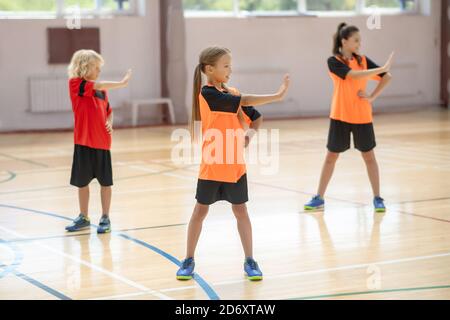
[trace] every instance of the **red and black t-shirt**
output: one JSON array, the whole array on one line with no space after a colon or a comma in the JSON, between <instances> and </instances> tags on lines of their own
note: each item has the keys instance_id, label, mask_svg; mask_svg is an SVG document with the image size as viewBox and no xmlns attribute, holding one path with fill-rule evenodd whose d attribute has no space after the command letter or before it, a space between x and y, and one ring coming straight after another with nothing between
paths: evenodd
<instances>
[{"instance_id":1,"label":"red and black t-shirt","mask_svg":"<svg viewBox=\"0 0 450 320\"><path fill-rule=\"evenodd\" d=\"M72 103L72 109L74 113L75 124L74 129L74 144L81 145L96 149L111 150L111 136L106 129L106 122L108 117L112 111L108 99L107 91L94 90L94 82L85 80L81 78L71 78L69 82L70 95Z\"/></svg>"}]
</instances>

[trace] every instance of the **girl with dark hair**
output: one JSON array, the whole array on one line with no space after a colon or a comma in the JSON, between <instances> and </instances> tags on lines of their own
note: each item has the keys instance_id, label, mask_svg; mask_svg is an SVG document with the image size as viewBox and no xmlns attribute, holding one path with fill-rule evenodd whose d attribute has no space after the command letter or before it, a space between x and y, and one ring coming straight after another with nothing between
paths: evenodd
<instances>
[{"instance_id":1,"label":"girl with dark hair","mask_svg":"<svg viewBox=\"0 0 450 320\"><path fill-rule=\"evenodd\" d=\"M379 170L374 151L376 144L373 122L372 109L372 104L383 91L392 78L390 71L393 59L393 52L384 66L380 67L369 58L360 54L361 38L359 30L356 26L349 26L345 23L341 23L333 39L333 56L328 59L329 72L334 84L334 90L331 109L329 134L328 139L328 153L322 171L317 195L313 197L311 201L304 205L305 210L316 210L324 208L324 195L333 173L338 156L350 148L351 134L353 135L354 145L361 153L366 165L374 196L373 204L376 212L386 212L384 201L380 195L380 185ZM368 80L376 80L380 82L372 94L366 94L366 88Z\"/></svg>"}]
</instances>

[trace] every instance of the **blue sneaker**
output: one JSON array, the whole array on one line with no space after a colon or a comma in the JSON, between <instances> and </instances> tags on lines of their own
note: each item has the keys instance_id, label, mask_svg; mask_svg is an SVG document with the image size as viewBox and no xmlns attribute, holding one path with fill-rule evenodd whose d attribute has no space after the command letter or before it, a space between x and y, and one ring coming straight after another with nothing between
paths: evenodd
<instances>
[{"instance_id":1,"label":"blue sneaker","mask_svg":"<svg viewBox=\"0 0 450 320\"><path fill-rule=\"evenodd\" d=\"M247 258L244 264L244 270L247 277L250 281L259 281L263 280L263 275L259 267L257 262L252 258Z\"/></svg>"},{"instance_id":2,"label":"blue sneaker","mask_svg":"<svg viewBox=\"0 0 450 320\"><path fill-rule=\"evenodd\" d=\"M384 199L380 197L375 197L373 201L374 207L375 208L375 212L379 212L381 213L386 212L386 208L384 204Z\"/></svg>"},{"instance_id":3,"label":"blue sneaker","mask_svg":"<svg viewBox=\"0 0 450 320\"><path fill-rule=\"evenodd\" d=\"M86 228L90 227L90 219L80 214L74 221L73 223L65 228L67 232L76 232Z\"/></svg>"},{"instance_id":4,"label":"blue sneaker","mask_svg":"<svg viewBox=\"0 0 450 320\"><path fill-rule=\"evenodd\" d=\"M176 275L177 280L191 280L193 277L194 273L195 263L194 258L189 258L182 261L182 264Z\"/></svg>"},{"instance_id":5,"label":"blue sneaker","mask_svg":"<svg viewBox=\"0 0 450 320\"><path fill-rule=\"evenodd\" d=\"M105 216L102 216L99 225L97 229L97 233L100 234L110 233L111 231L111 223L109 217Z\"/></svg>"},{"instance_id":6,"label":"blue sneaker","mask_svg":"<svg viewBox=\"0 0 450 320\"><path fill-rule=\"evenodd\" d=\"M308 211L319 210L324 208L325 201L324 200L320 195L315 195L311 200L311 201L306 204L305 203L304 210Z\"/></svg>"}]
</instances>

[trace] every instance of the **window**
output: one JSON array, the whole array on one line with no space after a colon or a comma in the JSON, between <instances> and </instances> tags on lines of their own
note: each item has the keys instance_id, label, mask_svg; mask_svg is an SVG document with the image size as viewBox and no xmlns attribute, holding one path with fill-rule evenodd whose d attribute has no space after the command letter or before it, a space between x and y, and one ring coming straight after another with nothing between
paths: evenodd
<instances>
[{"instance_id":1,"label":"window","mask_svg":"<svg viewBox=\"0 0 450 320\"><path fill-rule=\"evenodd\" d=\"M83 15L83 13L87 14L91 13L96 14L109 14L113 13L118 14L128 14L132 12L131 4L131 0L64 0L64 13L71 12L75 8L80 10Z\"/></svg>"},{"instance_id":2,"label":"window","mask_svg":"<svg viewBox=\"0 0 450 320\"><path fill-rule=\"evenodd\" d=\"M232 11L233 9L233 0L184 0L183 3L184 9L190 11Z\"/></svg>"},{"instance_id":3,"label":"window","mask_svg":"<svg viewBox=\"0 0 450 320\"><path fill-rule=\"evenodd\" d=\"M230 16L236 13L236 9L234 0L183 0L183 5L185 12L189 13L191 12L198 16L204 15L205 16L212 16L216 15L223 16Z\"/></svg>"},{"instance_id":4,"label":"window","mask_svg":"<svg viewBox=\"0 0 450 320\"><path fill-rule=\"evenodd\" d=\"M83 17L107 15L129 15L136 14L136 0L0 0L0 18L50 18L63 17L68 15L79 14Z\"/></svg>"},{"instance_id":5,"label":"window","mask_svg":"<svg viewBox=\"0 0 450 320\"><path fill-rule=\"evenodd\" d=\"M87 11L92 11L96 9L96 5L95 1L87 0L79 0L81 1L75 0L64 0L64 10L65 12L71 9L72 8L78 8L82 11L86 12Z\"/></svg>"},{"instance_id":6,"label":"window","mask_svg":"<svg viewBox=\"0 0 450 320\"><path fill-rule=\"evenodd\" d=\"M310 11L355 11L356 7L356 0L308 0L307 3L307 10Z\"/></svg>"},{"instance_id":7,"label":"window","mask_svg":"<svg viewBox=\"0 0 450 320\"><path fill-rule=\"evenodd\" d=\"M389 8L394 9L409 10L413 10L415 7L415 2L417 1L411 0L366 0L366 7L376 6L380 8Z\"/></svg>"},{"instance_id":8,"label":"window","mask_svg":"<svg viewBox=\"0 0 450 320\"><path fill-rule=\"evenodd\" d=\"M0 12L49 12L56 11L56 1L52 0L37 0L39 1L33 0L0 0Z\"/></svg>"},{"instance_id":9,"label":"window","mask_svg":"<svg viewBox=\"0 0 450 320\"><path fill-rule=\"evenodd\" d=\"M417 12L417 4L418 0L183 0L185 12L186 16L208 16L212 15L235 16L258 15L276 14L281 15L337 15L345 13L348 14L371 14L375 8L382 13L392 13Z\"/></svg>"},{"instance_id":10,"label":"window","mask_svg":"<svg viewBox=\"0 0 450 320\"><path fill-rule=\"evenodd\" d=\"M246 12L282 12L291 11L296 12L298 9L298 4L297 0L281 0L277 1L269 0L239 0L239 10Z\"/></svg>"}]
</instances>

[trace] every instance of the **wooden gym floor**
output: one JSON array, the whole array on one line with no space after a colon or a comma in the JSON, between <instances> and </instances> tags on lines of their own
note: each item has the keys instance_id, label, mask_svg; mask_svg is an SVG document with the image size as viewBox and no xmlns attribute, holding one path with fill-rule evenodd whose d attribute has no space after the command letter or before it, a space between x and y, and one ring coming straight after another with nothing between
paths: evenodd
<instances>
[{"instance_id":1,"label":"wooden gym floor","mask_svg":"<svg viewBox=\"0 0 450 320\"><path fill-rule=\"evenodd\" d=\"M63 229L78 213L77 190L68 184L73 150L71 133L0 134L0 299L450 299L450 112L439 108L425 108L421 111L377 115L375 123L378 146L376 150L382 177L382 194L388 206L387 214L374 214L371 203L372 196L363 161L357 151L352 150L341 156L328 191L324 213L304 213L302 206L315 192L325 151L328 123L326 118L266 122L264 128L280 129L279 170L276 175L263 175L260 165L249 165L250 214L253 222L255 255L265 275L264 282L251 283L243 278L243 255L234 217L228 204L216 204L211 208L197 252L197 278L190 282L175 281L176 264L184 257L187 224L194 204L197 165L177 165L172 162L170 134L176 128L166 127L116 130L114 134L113 161L115 184L113 189L112 220L114 233L98 237L94 228L69 235ZM93 223L97 223L101 213L98 183L91 184L90 214Z\"/></svg>"}]
</instances>

